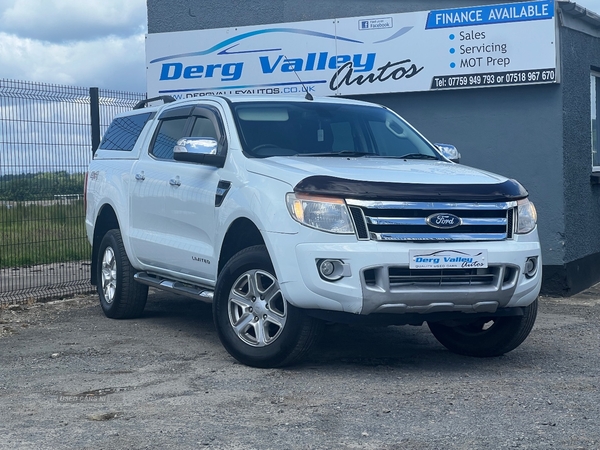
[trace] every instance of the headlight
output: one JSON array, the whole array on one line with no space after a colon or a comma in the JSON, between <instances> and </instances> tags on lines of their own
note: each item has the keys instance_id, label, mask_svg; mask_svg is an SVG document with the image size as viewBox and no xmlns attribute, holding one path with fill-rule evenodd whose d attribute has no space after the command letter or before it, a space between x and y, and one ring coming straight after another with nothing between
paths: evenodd
<instances>
[{"instance_id":1,"label":"headlight","mask_svg":"<svg viewBox=\"0 0 600 450\"><path fill-rule=\"evenodd\" d=\"M537 213L535 207L528 199L518 200L518 210L517 221L516 234L525 234L531 232L535 228L537 221Z\"/></svg>"},{"instance_id":2,"label":"headlight","mask_svg":"<svg viewBox=\"0 0 600 450\"><path fill-rule=\"evenodd\" d=\"M342 199L321 197L317 196L289 193L286 197L286 201L288 209L292 217L300 223L309 227L333 233L344 234L353 234L354 230L346 204Z\"/></svg>"}]
</instances>

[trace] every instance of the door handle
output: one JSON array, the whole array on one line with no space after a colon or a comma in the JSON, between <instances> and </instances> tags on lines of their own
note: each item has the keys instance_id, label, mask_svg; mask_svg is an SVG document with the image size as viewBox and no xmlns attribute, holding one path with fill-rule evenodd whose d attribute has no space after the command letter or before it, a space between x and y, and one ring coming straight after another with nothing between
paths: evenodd
<instances>
[{"instance_id":1,"label":"door handle","mask_svg":"<svg viewBox=\"0 0 600 450\"><path fill-rule=\"evenodd\" d=\"M138 181L144 181L145 179L145 177L144 172L140 172L142 173L139 173L135 175L135 179Z\"/></svg>"},{"instance_id":2,"label":"door handle","mask_svg":"<svg viewBox=\"0 0 600 450\"><path fill-rule=\"evenodd\" d=\"M178 177L174 179L170 179L169 183L171 186L175 186L177 187L181 185L181 183L179 179L179 177Z\"/></svg>"}]
</instances>

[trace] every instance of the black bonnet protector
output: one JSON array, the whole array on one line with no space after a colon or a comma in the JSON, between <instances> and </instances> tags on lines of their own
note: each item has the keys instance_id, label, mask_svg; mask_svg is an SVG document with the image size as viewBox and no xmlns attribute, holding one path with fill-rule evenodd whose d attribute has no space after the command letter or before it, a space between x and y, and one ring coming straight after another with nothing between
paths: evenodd
<instances>
[{"instance_id":1,"label":"black bonnet protector","mask_svg":"<svg viewBox=\"0 0 600 450\"><path fill-rule=\"evenodd\" d=\"M296 193L331 196L358 200L391 201L448 202L501 202L514 201L526 198L529 193L516 181L510 179L502 183L492 184L427 184L376 182L344 179L326 176L311 176L298 183L294 189Z\"/></svg>"}]
</instances>

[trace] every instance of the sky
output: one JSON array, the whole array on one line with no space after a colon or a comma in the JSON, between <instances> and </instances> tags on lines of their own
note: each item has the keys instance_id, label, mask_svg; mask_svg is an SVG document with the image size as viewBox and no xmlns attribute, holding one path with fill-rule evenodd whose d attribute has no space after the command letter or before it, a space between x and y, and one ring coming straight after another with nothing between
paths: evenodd
<instances>
[{"instance_id":1,"label":"sky","mask_svg":"<svg viewBox=\"0 0 600 450\"><path fill-rule=\"evenodd\" d=\"M576 3L600 15L600 0L570 0L571 2Z\"/></svg>"},{"instance_id":2,"label":"sky","mask_svg":"<svg viewBox=\"0 0 600 450\"><path fill-rule=\"evenodd\" d=\"M146 92L145 71L145 34L147 30L146 0L0 0L0 79L4 78L57 84L140 92ZM578 4L600 14L600 0L576 0Z\"/></svg>"},{"instance_id":3,"label":"sky","mask_svg":"<svg viewBox=\"0 0 600 450\"><path fill-rule=\"evenodd\" d=\"M21 80L138 92L146 92L145 73L145 35L147 28L146 0L0 0L0 78Z\"/></svg>"}]
</instances>

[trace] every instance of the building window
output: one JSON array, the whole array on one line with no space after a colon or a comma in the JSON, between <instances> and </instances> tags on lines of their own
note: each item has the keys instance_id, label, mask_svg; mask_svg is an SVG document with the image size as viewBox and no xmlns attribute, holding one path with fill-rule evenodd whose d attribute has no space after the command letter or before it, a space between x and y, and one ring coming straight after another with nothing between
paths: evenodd
<instances>
[{"instance_id":1,"label":"building window","mask_svg":"<svg viewBox=\"0 0 600 450\"><path fill-rule=\"evenodd\" d=\"M600 122L598 119L600 116L600 72L592 72L591 79L591 128L592 150L592 157L593 171L600 172Z\"/></svg>"}]
</instances>

